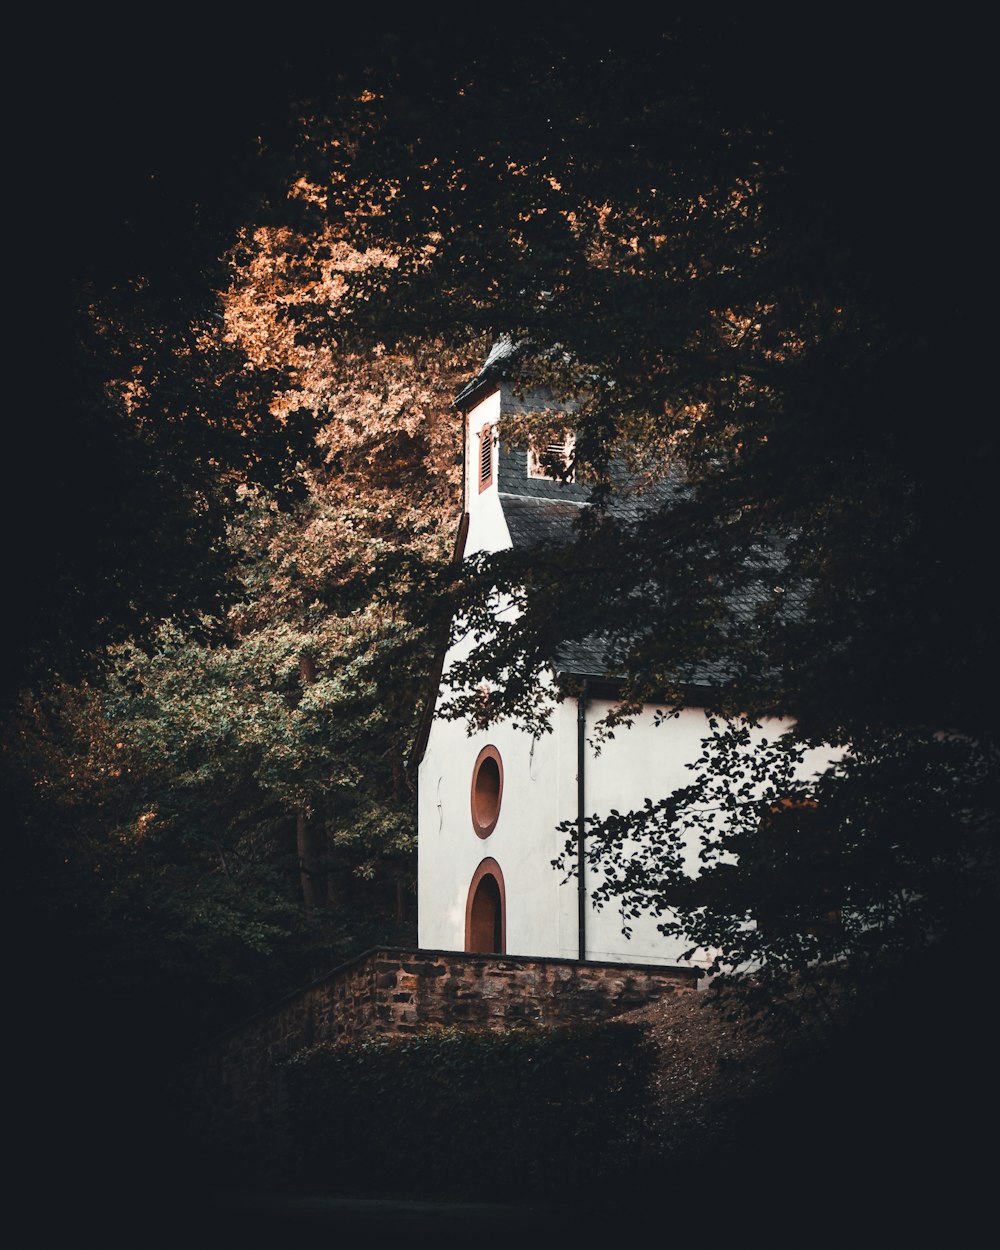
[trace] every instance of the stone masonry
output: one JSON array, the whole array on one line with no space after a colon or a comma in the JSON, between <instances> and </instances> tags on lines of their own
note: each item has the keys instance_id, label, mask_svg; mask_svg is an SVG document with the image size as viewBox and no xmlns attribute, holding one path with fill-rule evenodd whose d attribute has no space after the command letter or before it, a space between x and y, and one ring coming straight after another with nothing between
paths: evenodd
<instances>
[{"instance_id":1,"label":"stone masonry","mask_svg":"<svg viewBox=\"0 0 1000 1250\"><path fill-rule=\"evenodd\" d=\"M448 1026L501 1029L527 1025L548 1026L609 1018L664 996L695 991L698 973L690 968L587 962L563 959L456 952L378 948L343 965L239 1026L193 1056L181 1083L184 1102L207 1134L221 1144L227 1139L245 1148L280 1120L281 1064L302 1049L323 1042L420 1032Z\"/></svg>"}]
</instances>

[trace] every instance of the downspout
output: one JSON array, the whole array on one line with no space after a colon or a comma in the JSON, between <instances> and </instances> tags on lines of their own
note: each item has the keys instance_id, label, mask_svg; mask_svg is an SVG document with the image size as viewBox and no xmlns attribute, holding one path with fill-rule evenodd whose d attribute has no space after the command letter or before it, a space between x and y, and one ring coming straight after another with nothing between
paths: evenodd
<instances>
[{"instance_id":1,"label":"downspout","mask_svg":"<svg viewBox=\"0 0 1000 1250\"><path fill-rule=\"evenodd\" d=\"M586 896L584 831L585 825L585 767L587 682L585 678L577 702L577 863L578 885L578 959L582 961L586 960Z\"/></svg>"}]
</instances>

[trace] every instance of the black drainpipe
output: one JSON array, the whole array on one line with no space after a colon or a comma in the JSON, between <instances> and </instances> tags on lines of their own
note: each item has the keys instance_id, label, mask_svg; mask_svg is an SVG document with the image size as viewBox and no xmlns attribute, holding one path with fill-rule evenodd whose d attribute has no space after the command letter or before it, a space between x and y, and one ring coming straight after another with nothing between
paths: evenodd
<instances>
[{"instance_id":1,"label":"black drainpipe","mask_svg":"<svg viewBox=\"0 0 1000 1250\"><path fill-rule=\"evenodd\" d=\"M583 962L586 958L586 899L584 834L585 820L585 765L586 725L585 712L587 692L587 682L585 678L578 699L577 728L577 859L578 881L578 959Z\"/></svg>"}]
</instances>

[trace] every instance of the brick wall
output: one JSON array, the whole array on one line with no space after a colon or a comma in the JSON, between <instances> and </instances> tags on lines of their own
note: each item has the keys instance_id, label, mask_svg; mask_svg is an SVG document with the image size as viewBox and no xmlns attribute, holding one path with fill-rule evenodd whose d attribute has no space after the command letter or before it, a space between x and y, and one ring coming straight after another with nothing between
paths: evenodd
<instances>
[{"instance_id":1,"label":"brick wall","mask_svg":"<svg viewBox=\"0 0 1000 1250\"><path fill-rule=\"evenodd\" d=\"M230 1147L240 1154L253 1153L254 1141L281 1132L283 1092L279 1066L298 1051L315 1043L385 1034L406 1034L450 1025L498 1029L528 1024L545 1026L607 1018L667 995L695 991L697 975L693 969L647 965L596 963L502 955L384 948L370 951L262 1012L192 1057L178 1084L178 1102L190 1127L224 1151Z\"/></svg>"}]
</instances>

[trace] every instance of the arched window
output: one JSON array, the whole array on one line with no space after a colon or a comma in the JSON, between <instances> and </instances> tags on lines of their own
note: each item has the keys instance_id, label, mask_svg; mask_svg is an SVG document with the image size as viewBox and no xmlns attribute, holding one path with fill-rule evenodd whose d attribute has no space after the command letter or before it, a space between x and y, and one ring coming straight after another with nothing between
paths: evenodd
<instances>
[{"instance_id":1,"label":"arched window","mask_svg":"<svg viewBox=\"0 0 1000 1250\"><path fill-rule=\"evenodd\" d=\"M498 821L503 791L503 766L499 752L494 746L488 745L481 750L474 765L471 788L471 814L474 830L479 837L486 838L492 833Z\"/></svg>"},{"instance_id":2,"label":"arched window","mask_svg":"<svg viewBox=\"0 0 1000 1250\"><path fill-rule=\"evenodd\" d=\"M488 858L482 861L475 872L469 891L466 911L465 950L471 952L504 954L506 949L505 892L502 872L496 860Z\"/></svg>"}]
</instances>

